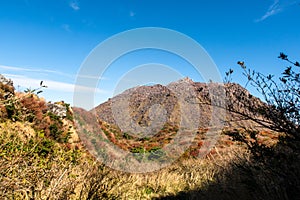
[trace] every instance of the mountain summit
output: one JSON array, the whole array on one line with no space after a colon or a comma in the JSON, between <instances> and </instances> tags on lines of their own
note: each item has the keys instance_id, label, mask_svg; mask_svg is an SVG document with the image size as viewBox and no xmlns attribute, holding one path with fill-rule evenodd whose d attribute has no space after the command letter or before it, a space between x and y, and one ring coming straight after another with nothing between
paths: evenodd
<instances>
[{"instance_id":1,"label":"mountain summit","mask_svg":"<svg viewBox=\"0 0 300 200\"><path fill-rule=\"evenodd\" d=\"M151 125L152 121L163 121L166 123L179 126L182 120L192 120L197 121L197 128L207 128L211 127L213 117L220 117L224 126L235 126L258 127L259 125L249 121L249 120L237 115L239 113L251 113L249 109L265 104L259 99L253 96L244 88L238 84L232 83L225 84L217 83L207 83L195 82L188 77L175 81L165 86L158 84L150 86L141 86L129 89L120 94L97 106L94 110L99 118L101 120L111 124L125 126L123 121L130 121L131 125L135 124L138 126L146 127ZM216 114L217 109L220 113Z\"/></svg>"}]
</instances>

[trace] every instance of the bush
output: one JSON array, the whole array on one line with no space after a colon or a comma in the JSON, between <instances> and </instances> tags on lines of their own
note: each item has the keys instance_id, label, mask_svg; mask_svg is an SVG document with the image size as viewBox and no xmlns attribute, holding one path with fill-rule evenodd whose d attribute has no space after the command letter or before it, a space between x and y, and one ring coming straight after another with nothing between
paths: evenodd
<instances>
[{"instance_id":1,"label":"bush","mask_svg":"<svg viewBox=\"0 0 300 200\"><path fill-rule=\"evenodd\" d=\"M255 194L256 198L274 199L294 199L299 198L300 194L300 129L299 125L300 121L300 81L299 62L293 62L289 60L287 55L280 53L279 58L287 62L293 66L287 66L277 81L273 75L266 75L247 68L244 62L239 61L238 64L242 67L244 76L247 78L247 83L254 87L262 96L265 103L252 105L244 102L242 106L247 108L251 113L235 109L232 105L230 111L236 113L245 118L250 119L261 125L265 128L271 130L281 133L278 143L274 146L267 146L259 142L258 138L259 132L254 130L232 131L226 134L232 135L233 140L241 142L247 146L251 153L251 157L247 160L247 165L241 164L234 164L235 170L242 174L241 179L247 181L246 186L251 187ZM225 80L231 80L230 76L233 72L233 69L226 73L227 77ZM259 175L259 179L254 177ZM269 192L274 190L274 194Z\"/></svg>"},{"instance_id":2,"label":"bush","mask_svg":"<svg viewBox=\"0 0 300 200\"><path fill-rule=\"evenodd\" d=\"M300 81L299 62L293 62L288 59L288 56L283 53L280 53L279 58L284 60L293 66L288 66L283 72L281 77L277 80L275 80L273 74L265 75L259 72L257 72L246 67L245 63L240 61L237 63L243 68L243 74L247 79L247 85L249 84L255 88L262 96L266 104L263 104L250 107L244 104L244 106L249 108L253 113L259 113L263 118L254 118L250 116L246 113L241 113L241 114L249 117L253 120L269 129L280 132L284 132L286 135L285 141L290 139L300 141L300 129L299 125L300 121ZM227 74L226 80L230 80L230 75L234 72L231 70L225 74ZM234 112L237 110L231 110Z\"/></svg>"}]
</instances>

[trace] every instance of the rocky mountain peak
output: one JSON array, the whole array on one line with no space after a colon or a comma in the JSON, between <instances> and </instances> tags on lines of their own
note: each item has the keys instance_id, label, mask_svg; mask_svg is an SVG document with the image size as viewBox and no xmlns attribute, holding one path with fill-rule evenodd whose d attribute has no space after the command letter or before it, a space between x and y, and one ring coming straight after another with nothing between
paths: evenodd
<instances>
[{"instance_id":1,"label":"rocky mountain peak","mask_svg":"<svg viewBox=\"0 0 300 200\"><path fill-rule=\"evenodd\" d=\"M187 77L184 78L179 80L178 79L177 83L186 83L193 84L194 82L191 78Z\"/></svg>"},{"instance_id":2,"label":"rocky mountain peak","mask_svg":"<svg viewBox=\"0 0 300 200\"><path fill-rule=\"evenodd\" d=\"M231 83L227 84L217 83L207 83L195 82L188 77L184 78L166 85L141 86L129 89L122 93L112 98L108 101L96 107L95 110L99 119L110 124L117 125L121 123L125 128L130 128L134 123L138 126L147 127L152 125L153 117L153 108L158 106L160 108L154 112L154 116L164 116L162 119L156 118L162 121L165 116L167 124L179 125L184 119L189 125L191 120L198 119L198 128L207 128L211 126L211 120L215 120L212 116L216 108L218 103L222 101L227 110L223 112L226 114L224 122L225 126L236 126L238 122L243 126L250 126L254 125L253 123L242 119L234 113L229 112L227 108L250 113L249 108L254 108L255 106L264 104L259 99L254 97L244 88L238 84ZM182 113L188 117L182 118ZM124 123L127 119L128 123ZM133 128L132 130L138 130Z\"/></svg>"}]
</instances>

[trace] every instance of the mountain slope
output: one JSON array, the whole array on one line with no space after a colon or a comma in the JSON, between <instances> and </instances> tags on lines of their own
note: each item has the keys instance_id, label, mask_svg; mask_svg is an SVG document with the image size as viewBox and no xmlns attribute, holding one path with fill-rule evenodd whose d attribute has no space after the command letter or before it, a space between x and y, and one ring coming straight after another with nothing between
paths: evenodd
<instances>
[{"instance_id":1,"label":"mountain slope","mask_svg":"<svg viewBox=\"0 0 300 200\"><path fill-rule=\"evenodd\" d=\"M1 117L0 130L0 199L7 199L153 199L167 196L180 195L190 191L201 190L195 197L199 198L221 194L224 199L231 199L232 195L251 197L254 192L260 197L266 197L261 191L254 190L250 186L258 183L262 189L275 178L260 170L250 159L249 153L242 144L231 140L230 135L223 132L214 148L207 150L211 142L207 134L212 127L205 128L205 122L210 120L205 119L211 111L211 98L207 98L207 89L205 84L191 82L187 79L174 83L168 88L159 85L150 87L133 88L126 92L130 93L135 91L129 112L142 127L152 126L152 120L157 113L166 114L166 122L160 118L156 118L164 124L154 124L153 129L148 129L150 133L157 128L153 135L145 135L141 133L125 132L115 124L105 122L91 112L76 108L70 109L68 105L63 102L53 104L48 102L34 93L15 93L12 82L0 76L0 113ZM90 155L98 152L102 153L108 150L98 145L96 138L105 138L105 142L111 142L117 147L134 154L136 161L149 163L154 160L164 162L164 147L169 144L186 145L188 137L193 139L188 150L183 152L182 159L175 160L167 166L152 173L132 174L114 170L106 166ZM240 99L249 100L244 109L255 106L255 102L235 84L231 84L229 88L235 88L234 99L240 101ZM258 140L263 143L268 143L269 138L276 142L276 135L261 131ZM186 83L192 83L202 94L201 98L194 98L194 89L188 90L180 90L186 88ZM77 134L69 127L74 123L77 127L76 131L81 137L81 143L76 139L68 136ZM216 97L212 97L216 106L222 105L218 100L219 96L216 89ZM190 130L189 124L193 125L193 117L197 122L196 130ZM202 116L197 111L202 107L207 109ZM201 159L196 159L201 152L208 157ZM109 113L108 106L103 106L103 113ZM109 154L107 159L112 159L119 155ZM219 88L220 84L211 84L211 88ZM227 104L238 109L240 104ZM181 130L182 139L175 140ZM179 113L189 114L182 119ZM237 172L234 180L231 171ZM211 185L214 191L206 191ZM112 100L125 98L121 95ZM230 184L222 184L228 179ZM249 126L249 120L243 120ZM88 151L94 146L99 147ZM127 163L133 167L133 162ZM189 101L191 105L184 103ZM234 134L238 131L228 133ZM107 119L111 119L107 114ZM201 116L203 120L199 122ZM267 192L272 191L267 188ZM233 124L237 122L228 122Z\"/></svg>"},{"instance_id":2,"label":"mountain slope","mask_svg":"<svg viewBox=\"0 0 300 200\"><path fill-rule=\"evenodd\" d=\"M254 108L265 104L257 98L253 96L245 89L239 85L233 83L222 85L223 84L212 83L204 84L206 83L193 82L190 78L186 78L172 83L166 86L161 85L147 86L142 86L129 89L122 93L110 99L106 102L96 107L94 111L96 112L99 119L108 123L117 125L119 121L126 121L129 117L132 121L131 122L144 127L149 126L151 122L151 109L157 112L152 114L156 117L162 115L162 109L167 119L159 119L173 125L180 125L181 115L185 114L190 116L190 118L198 118L197 124L198 128L209 128L213 113L213 109L217 109L218 105L218 97L222 100L223 111L226 116L220 116L224 121L224 126L242 126L250 128L259 128L259 124L256 124L242 117L233 112L229 112L228 110L237 111L241 113L250 113L249 108ZM182 111L184 105L190 108L188 111ZM180 98L184 100L185 104L180 101ZM160 108L155 109L158 104Z\"/></svg>"},{"instance_id":3,"label":"mountain slope","mask_svg":"<svg viewBox=\"0 0 300 200\"><path fill-rule=\"evenodd\" d=\"M242 131L249 129L259 131L259 142L269 145L276 143L280 133L275 133L255 120L263 118L256 110L262 108L267 105L252 95L244 88L237 84L232 83L223 85L218 83L204 83L194 82L188 77L165 86L159 84L151 86L141 86L129 89L122 93L110 99L84 115L92 115L85 118L93 118L98 120L99 126L98 134L103 134L103 137L108 139L120 148L130 152L151 152L155 149L163 149L167 146L173 144L180 136L179 144L188 148L184 155L197 157L209 153L214 146L217 146L221 152L227 152L228 147L235 144L232 140L232 136L225 133L231 133L237 130ZM96 132L91 129L87 128L92 132Z\"/></svg>"}]
</instances>

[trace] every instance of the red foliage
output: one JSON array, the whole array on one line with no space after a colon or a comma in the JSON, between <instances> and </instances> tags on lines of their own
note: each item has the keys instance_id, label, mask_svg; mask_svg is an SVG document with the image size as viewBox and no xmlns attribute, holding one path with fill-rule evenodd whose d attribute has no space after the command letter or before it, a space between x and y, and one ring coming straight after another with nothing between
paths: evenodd
<instances>
[{"instance_id":1,"label":"red foliage","mask_svg":"<svg viewBox=\"0 0 300 200\"><path fill-rule=\"evenodd\" d=\"M199 150L198 149L195 149L191 150L189 154L191 155L189 156L196 157L197 157L199 153Z\"/></svg>"},{"instance_id":2,"label":"red foliage","mask_svg":"<svg viewBox=\"0 0 300 200\"><path fill-rule=\"evenodd\" d=\"M27 117L29 121L35 121L40 122L43 118L43 114L46 113L47 109L46 102L35 95L31 94L26 94L20 98L20 102L23 108L25 108L24 110L25 114L25 118Z\"/></svg>"},{"instance_id":3,"label":"red foliage","mask_svg":"<svg viewBox=\"0 0 300 200\"><path fill-rule=\"evenodd\" d=\"M198 143L198 147L201 147L203 145L203 141L199 141Z\"/></svg>"}]
</instances>

